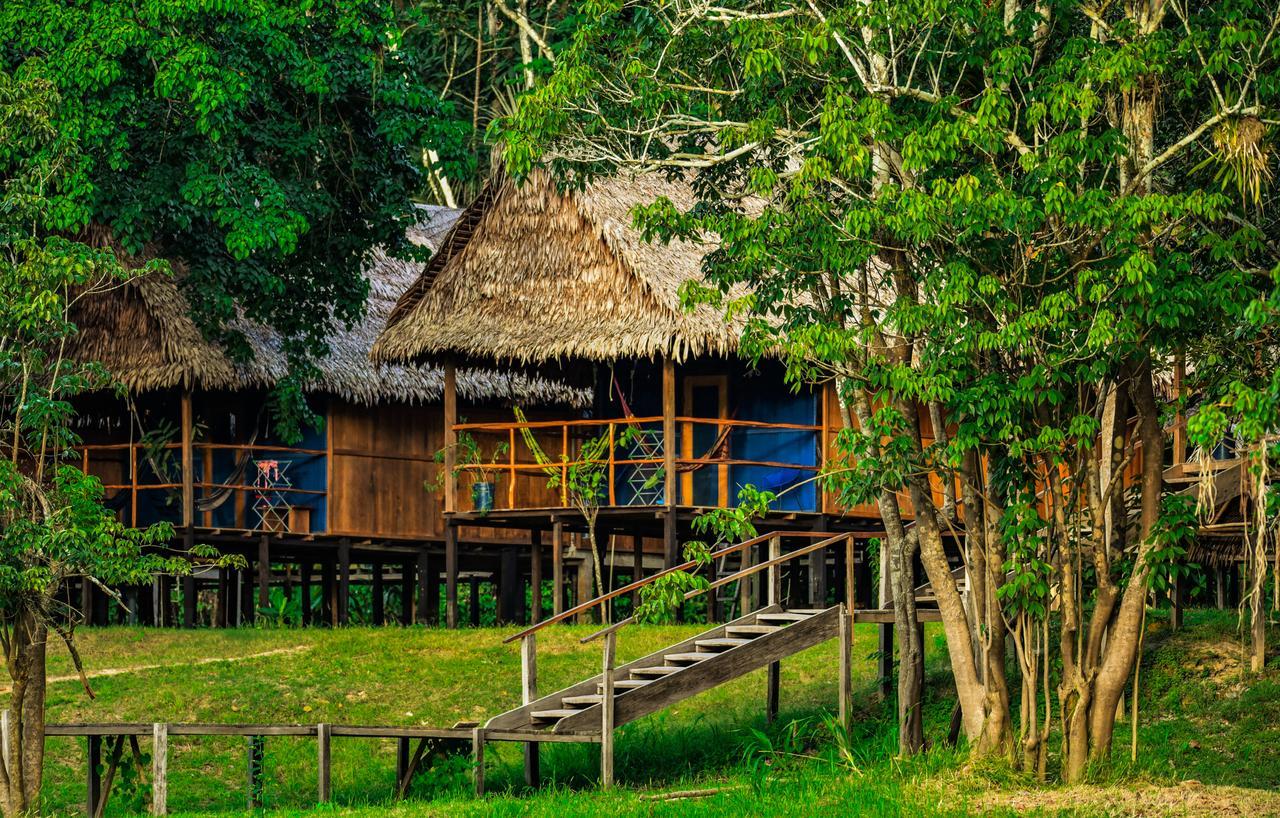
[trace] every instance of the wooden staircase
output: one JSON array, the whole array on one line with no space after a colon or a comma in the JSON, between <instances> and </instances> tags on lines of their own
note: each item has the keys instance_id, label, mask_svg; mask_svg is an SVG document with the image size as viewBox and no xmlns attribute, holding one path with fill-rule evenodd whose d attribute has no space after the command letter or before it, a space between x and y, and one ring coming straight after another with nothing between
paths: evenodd
<instances>
[{"instance_id":1,"label":"wooden staircase","mask_svg":"<svg viewBox=\"0 0 1280 818\"><path fill-rule=\"evenodd\" d=\"M787 610L773 604L613 669L610 673L613 691L613 727L624 725L840 635L843 605L820 610L809 609ZM486 730L529 732L532 741L538 733L585 736L602 733L605 681L603 672L493 718L485 726Z\"/></svg>"}]
</instances>

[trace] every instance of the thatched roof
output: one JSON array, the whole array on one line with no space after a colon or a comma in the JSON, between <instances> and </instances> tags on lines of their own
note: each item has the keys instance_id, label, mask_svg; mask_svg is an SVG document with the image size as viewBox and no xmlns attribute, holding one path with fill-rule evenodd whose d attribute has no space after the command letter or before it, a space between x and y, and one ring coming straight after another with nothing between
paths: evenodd
<instances>
[{"instance_id":1,"label":"thatched roof","mask_svg":"<svg viewBox=\"0 0 1280 818\"><path fill-rule=\"evenodd\" d=\"M135 392L186 385L201 389L233 389L271 386L288 371L280 337L268 328L246 322L240 326L255 353L252 361L241 365L230 360L218 346L206 340L190 316L190 307L180 288L181 266L175 263L175 276L144 275L107 293L86 298L76 307L74 320L80 330L70 354L77 359L99 361L124 385ZM383 401L420 402L439 400L443 391L443 374L439 366L372 364L370 349L398 298L421 275L423 264L395 259L378 250L366 273L371 287L365 317L352 328L338 327L329 338L330 354L317 363L323 375L310 389L368 405ZM511 400L522 404L549 403L583 404L590 398L585 391L519 372L501 372L494 369L461 369L457 376L458 395L469 400ZM409 232L411 241L435 249L459 217L459 210L424 206L422 221Z\"/></svg>"},{"instance_id":2,"label":"thatched roof","mask_svg":"<svg viewBox=\"0 0 1280 818\"><path fill-rule=\"evenodd\" d=\"M464 213L422 275L402 296L374 348L375 361L410 361L452 353L475 359L534 364L555 360L607 360L668 355L678 360L697 355L730 353L736 348L742 327L728 324L720 307L702 305L688 313L680 304L679 289L686 281L700 279L702 259L715 243L649 243L633 225L632 208L666 196L682 211L695 203L689 187L655 175L603 179L580 191L560 192L549 174L536 171L520 185L499 173Z\"/></svg>"}]
</instances>

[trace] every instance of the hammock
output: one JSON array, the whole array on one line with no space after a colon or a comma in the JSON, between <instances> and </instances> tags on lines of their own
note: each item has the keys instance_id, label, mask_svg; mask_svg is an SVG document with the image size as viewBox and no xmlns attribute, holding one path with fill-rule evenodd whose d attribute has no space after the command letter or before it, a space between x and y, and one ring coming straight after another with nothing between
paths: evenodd
<instances>
[{"instance_id":1,"label":"hammock","mask_svg":"<svg viewBox=\"0 0 1280 818\"><path fill-rule=\"evenodd\" d=\"M730 440L733 429L730 425L723 425L717 437L698 461L727 461L730 456ZM647 435L636 435L634 442L644 459L660 460L664 457L660 446L654 444ZM612 383L625 417L633 429L644 431L635 421L636 416L626 399L615 374L611 374ZM692 473L711 463L704 462L677 464L677 473Z\"/></svg>"}]
</instances>

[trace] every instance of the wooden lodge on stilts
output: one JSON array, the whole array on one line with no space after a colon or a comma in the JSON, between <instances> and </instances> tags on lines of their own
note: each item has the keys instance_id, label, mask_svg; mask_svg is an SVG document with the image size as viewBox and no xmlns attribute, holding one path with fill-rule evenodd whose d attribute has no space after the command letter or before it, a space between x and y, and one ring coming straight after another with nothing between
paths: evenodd
<instances>
[{"instance_id":1,"label":"wooden lodge on stilts","mask_svg":"<svg viewBox=\"0 0 1280 818\"><path fill-rule=\"evenodd\" d=\"M127 525L172 522L177 549L203 542L246 558L245 570L209 570L177 581L157 576L151 587L119 589L122 605L91 585L66 589L91 624L123 621L170 625L237 625L263 617L300 624L439 622L445 569L445 533L436 482L446 410L476 422L506 420L514 405L527 406L536 418L549 406L580 407L588 397L586 391L513 370L372 364L368 353L395 302L418 276L423 266L376 254L367 272L370 292L366 317L355 326L334 332L317 381L308 386L308 401L325 422L289 445L276 437L267 391L286 370L279 337L257 325L240 325L252 348L252 360L240 364L201 335L182 292L180 264L172 277L147 275L109 293L80 303L74 319L80 329L72 355L101 362L125 388L123 395L91 394L79 405L80 465L103 482L107 501ZM449 529L450 578L493 584L521 532L478 525ZM409 235L415 243L435 248L459 215L455 209L423 208L423 220Z\"/></svg>"},{"instance_id":2,"label":"wooden lodge on stilts","mask_svg":"<svg viewBox=\"0 0 1280 818\"><path fill-rule=\"evenodd\" d=\"M521 183L497 175L465 211L417 281L402 295L373 351L380 363L444 362L445 368L466 365L512 367L589 389L591 406L545 421L461 422L445 394L445 441L471 436L485 451L504 451L497 468L506 489L498 488L492 509L478 513L467 500L475 469L465 468L445 497L446 546L462 527L479 523L527 533L532 568L553 582L552 614L567 608L566 553L583 560L575 599L592 596L584 574L591 553L570 547L569 538L585 531L585 520L562 490L547 493L547 469L524 440L535 433L546 458L558 465L575 463L585 442L605 435L607 465L597 525L606 582L611 588L682 561L681 543L694 537L693 520L708 508L734 506L744 484L779 495L759 530L856 532L862 607L878 607L864 554L866 541L884 532L876 506L845 507L816 480L843 425L833 387L787 386L779 361L752 363L737 355L743 326L710 304L684 309L681 288L702 281L702 261L715 242L649 243L633 225L632 209L666 196L680 209L694 204L688 187L656 175L603 179L581 190L561 191L548 174L538 171ZM788 566L784 581L788 596L818 604L841 597L845 573L840 554L816 553L802 565ZM705 613L710 622L732 615L734 600L710 597ZM449 590L448 608L456 608L456 589ZM633 600L615 602L624 615Z\"/></svg>"}]
</instances>

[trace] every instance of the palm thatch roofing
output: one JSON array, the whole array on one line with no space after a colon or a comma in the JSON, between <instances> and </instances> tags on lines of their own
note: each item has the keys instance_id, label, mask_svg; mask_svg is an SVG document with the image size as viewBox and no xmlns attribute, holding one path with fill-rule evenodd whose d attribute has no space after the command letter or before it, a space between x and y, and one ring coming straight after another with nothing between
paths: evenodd
<instances>
[{"instance_id":1,"label":"palm thatch roofing","mask_svg":"<svg viewBox=\"0 0 1280 818\"><path fill-rule=\"evenodd\" d=\"M603 179L581 190L561 191L547 172L537 171L518 184L505 174L497 174L462 215L418 280L403 293L373 351L375 361L402 362L453 354L472 359L528 364L577 359L594 361L669 356L678 361L694 356L732 353L743 328L726 320L722 308L703 304L690 311L682 307L679 291L684 282L701 280L702 260L715 241L648 243L633 223L632 208L665 197L681 210L694 206L693 192L685 185L654 174Z\"/></svg>"},{"instance_id":2,"label":"palm thatch roofing","mask_svg":"<svg viewBox=\"0 0 1280 818\"><path fill-rule=\"evenodd\" d=\"M191 317L189 304L181 289L182 265L174 263L175 276L143 275L110 291L85 297L76 305L73 317L79 331L69 352L74 359L99 362L131 392L180 387L215 390L270 387L288 371L280 337L269 328L247 322L240 325L254 354L251 362L234 362L219 346L207 340ZM329 338L330 353L317 363L322 375L309 387L313 392L333 394L352 402L369 405L381 402L429 402L441 399L444 381L442 369L433 365L372 364L369 351L397 300L421 274L424 264L393 258L378 249L366 272L370 288L364 319L349 328L337 327ZM587 391L527 373L486 368L459 370L457 377L458 395L472 401L510 401L526 405L553 403L582 405L590 399ZM461 210L424 206L422 220L408 232L412 242L435 250L460 216Z\"/></svg>"}]
</instances>

